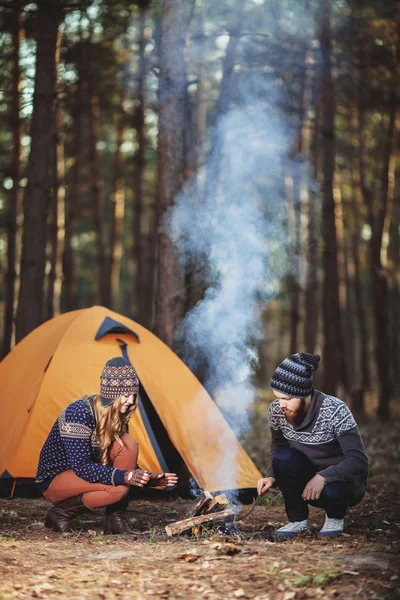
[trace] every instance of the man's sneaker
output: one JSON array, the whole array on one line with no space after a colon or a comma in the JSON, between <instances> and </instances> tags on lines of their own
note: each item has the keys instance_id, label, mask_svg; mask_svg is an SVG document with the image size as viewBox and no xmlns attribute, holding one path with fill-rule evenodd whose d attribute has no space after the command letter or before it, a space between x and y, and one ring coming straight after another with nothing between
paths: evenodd
<instances>
[{"instance_id":1,"label":"man's sneaker","mask_svg":"<svg viewBox=\"0 0 400 600\"><path fill-rule=\"evenodd\" d=\"M325 521L323 527L320 531L320 536L329 536L339 534L344 531L344 519L340 519L330 518L326 514Z\"/></svg>"},{"instance_id":2,"label":"man's sneaker","mask_svg":"<svg viewBox=\"0 0 400 600\"><path fill-rule=\"evenodd\" d=\"M309 531L309 523L308 519L301 521L289 522L284 526L274 531L274 535L280 537L292 537L299 533Z\"/></svg>"}]
</instances>

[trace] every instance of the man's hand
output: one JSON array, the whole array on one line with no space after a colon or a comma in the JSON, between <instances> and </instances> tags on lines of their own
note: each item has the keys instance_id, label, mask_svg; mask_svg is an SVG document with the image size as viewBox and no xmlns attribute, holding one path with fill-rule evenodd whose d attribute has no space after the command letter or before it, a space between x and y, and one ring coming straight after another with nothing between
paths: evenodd
<instances>
[{"instance_id":1,"label":"man's hand","mask_svg":"<svg viewBox=\"0 0 400 600\"><path fill-rule=\"evenodd\" d=\"M258 480L257 485L257 491L259 496L261 496L265 494L269 489L269 488L273 486L275 482L275 478L271 477L266 477L268 478L263 478Z\"/></svg>"},{"instance_id":2,"label":"man's hand","mask_svg":"<svg viewBox=\"0 0 400 600\"><path fill-rule=\"evenodd\" d=\"M303 491L302 496L303 500L307 501L310 500L318 500L326 483L326 479L317 473L307 484Z\"/></svg>"},{"instance_id":3,"label":"man's hand","mask_svg":"<svg viewBox=\"0 0 400 600\"><path fill-rule=\"evenodd\" d=\"M150 473L150 478L147 485L149 487L159 487L164 488L174 486L178 483L178 476L174 473Z\"/></svg>"}]
</instances>

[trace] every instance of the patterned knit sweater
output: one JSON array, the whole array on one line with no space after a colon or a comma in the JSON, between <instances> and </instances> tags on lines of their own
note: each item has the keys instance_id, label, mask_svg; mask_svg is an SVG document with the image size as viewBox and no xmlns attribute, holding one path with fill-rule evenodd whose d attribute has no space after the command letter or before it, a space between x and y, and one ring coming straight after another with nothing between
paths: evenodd
<instances>
[{"instance_id":1,"label":"patterned knit sweater","mask_svg":"<svg viewBox=\"0 0 400 600\"><path fill-rule=\"evenodd\" d=\"M96 423L92 400L94 396L86 396L73 402L62 411L53 426L41 450L37 473L35 481L39 484L41 491L45 490L56 475L71 468L77 476L89 482L97 482L109 485L118 485L123 484L125 471L109 466L100 465L99 443L96 436Z\"/></svg>"},{"instance_id":2,"label":"patterned knit sweater","mask_svg":"<svg viewBox=\"0 0 400 600\"><path fill-rule=\"evenodd\" d=\"M267 471L267 476L273 477L273 459L278 447L289 446L304 453L316 468L316 472L325 478L327 483L335 481L351 481L355 479L365 482L368 474L368 460L357 425L350 410L344 402L335 397L326 395L319 391L314 391L309 408L302 423L294 426L286 420L285 416L279 405L278 400L274 400L269 407L268 418L271 431L271 441L269 463Z\"/></svg>"}]
</instances>

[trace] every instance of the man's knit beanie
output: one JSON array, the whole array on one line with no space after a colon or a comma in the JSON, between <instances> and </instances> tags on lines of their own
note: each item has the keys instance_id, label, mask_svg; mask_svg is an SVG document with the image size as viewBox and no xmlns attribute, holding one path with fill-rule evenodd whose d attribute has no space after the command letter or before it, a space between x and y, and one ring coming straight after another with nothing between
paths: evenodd
<instances>
[{"instance_id":1,"label":"man's knit beanie","mask_svg":"<svg viewBox=\"0 0 400 600\"><path fill-rule=\"evenodd\" d=\"M104 367L100 379L100 397L102 406L106 407L112 404L115 400L124 395L136 394L139 390L139 381L136 373L133 367L129 361L122 357L118 357L108 360Z\"/></svg>"},{"instance_id":2,"label":"man's knit beanie","mask_svg":"<svg viewBox=\"0 0 400 600\"><path fill-rule=\"evenodd\" d=\"M319 354L297 353L289 356L276 368L271 380L271 388L276 391L289 397L299 398L303 399L310 395L313 390L313 386L312 382L313 372L317 369L320 358Z\"/></svg>"}]
</instances>

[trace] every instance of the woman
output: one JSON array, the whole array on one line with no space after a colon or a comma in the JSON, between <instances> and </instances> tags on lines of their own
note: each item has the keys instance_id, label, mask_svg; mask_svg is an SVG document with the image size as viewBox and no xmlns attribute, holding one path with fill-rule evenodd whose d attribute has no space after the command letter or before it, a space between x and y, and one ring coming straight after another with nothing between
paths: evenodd
<instances>
[{"instance_id":1,"label":"woman","mask_svg":"<svg viewBox=\"0 0 400 600\"><path fill-rule=\"evenodd\" d=\"M86 396L73 402L62 411L52 428L41 450L36 481L45 498L53 504L45 517L45 526L63 533L72 531L72 519L88 510L106 506L106 513L104 527L104 534L121 534L126 530L124 517L128 504L129 486L167 487L175 485L178 479L175 473L149 473L137 468L138 444L127 432L129 421L137 407L137 396L139 389L139 380L130 362L122 357L110 359L104 366L100 380L100 394Z\"/></svg>"}]
</instances>

